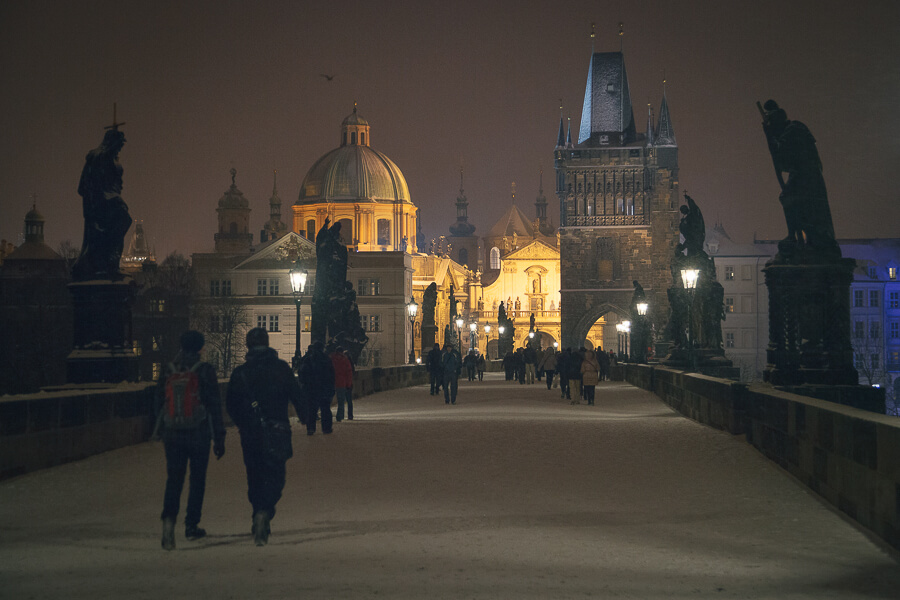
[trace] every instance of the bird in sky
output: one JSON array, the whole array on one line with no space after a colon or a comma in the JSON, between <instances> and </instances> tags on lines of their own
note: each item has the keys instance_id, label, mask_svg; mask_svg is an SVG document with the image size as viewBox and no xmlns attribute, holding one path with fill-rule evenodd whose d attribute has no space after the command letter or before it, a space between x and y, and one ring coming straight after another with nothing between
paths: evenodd
<instances>
[{"instance_id":1,"label":"bird in sky","mask_svg":"<svg viewBox=\"0 0 900 600\"><path fill-rule=\"evenodd\" d=\"M321 74L319 75L329 81L332 81L334 78L334 76L329 75L325 74Z\"/></svg>"}]
</instances>

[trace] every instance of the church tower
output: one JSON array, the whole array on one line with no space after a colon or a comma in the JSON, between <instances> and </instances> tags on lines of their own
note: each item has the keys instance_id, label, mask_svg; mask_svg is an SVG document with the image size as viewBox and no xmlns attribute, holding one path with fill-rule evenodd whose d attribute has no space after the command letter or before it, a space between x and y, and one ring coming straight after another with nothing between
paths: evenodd
<instances>
[{"instance_id":1,"label":"church tower","mask_svg":"<svg viewBox=\"0 0 900 600\"><path fill-rule=\"evenodd\" d=\"M249 231L249 218L251 210L248 201L237 187L235 181L236 169L232 168L230 171L232 180L231 186L219 200L217 209L218 217L218 231L215 235L215 252L225 254L249 254L252 243L252 235Z\"/></svg>"},{"instance_id":2,"label":"church tower","mask_svg":"<svg viewBox=\"0 0 900 600\"><path fill-rule=\"evenodd\" d=\"M269 200L270 210L270 218L265 224L260 233L260 243L276 240L288 232L288 226L281 219L281 207L282 203L277 191L277 170L273 174L273 190L272 195Z\"/></svg>"},{"instance_id":3,"label":"church tower","mask_svg":"<svg viewBox=\"0 0 900 600\"><path fill-rule=\"evenodd\" d=\"M461 166L460 171L460 188L456 203L457 221L449 228L451 235L451 242L453 258L460 264L464 265L471 269L481 268L478 247L478 238L473 234L476 228L473 224L469 223L467 214L468 202L463 189L463 170Z\"/></svg>"},{"instance_id":4,"label":"church tower","mask_svg":"<svg viewBox=\"0 0 900 600\"><path fill-rule=\"evenodd\" d=\"M609 324L629 318L634 280L643 285L651 305L651 314L668 305L666 292L670 282L669 263L678 239L678 172L677 147L667 102L664 94L655 131L650 117L646 134L637 133L623 51L613 52L593 52L590 59L577 144L563 138L563 123L561 118L555 151L556 191L560 203L561 323L562 347L580 347L592 325L603 316Z\"/></svg>"}]
</instances>

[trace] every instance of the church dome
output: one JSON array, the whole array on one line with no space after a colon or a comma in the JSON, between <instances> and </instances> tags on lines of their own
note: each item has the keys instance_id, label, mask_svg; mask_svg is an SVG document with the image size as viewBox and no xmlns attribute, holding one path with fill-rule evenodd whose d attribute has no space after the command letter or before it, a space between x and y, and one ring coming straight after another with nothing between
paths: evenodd
<instances>
[{"instance_id":1,"label":"church dome","mask_svg":"<svg viewBox=\"0 0 900 600\"><path fill-rule=\"evenodd\" d=\"M369 147L369 126L367 121L358 115L354 106L354 112L342 121L341 145L323 156L311 167L302 183L297 204L374 202L381 203L410 203L410 195L405 177L395 163L385 155Z\"/></svg>"}]
</instances>

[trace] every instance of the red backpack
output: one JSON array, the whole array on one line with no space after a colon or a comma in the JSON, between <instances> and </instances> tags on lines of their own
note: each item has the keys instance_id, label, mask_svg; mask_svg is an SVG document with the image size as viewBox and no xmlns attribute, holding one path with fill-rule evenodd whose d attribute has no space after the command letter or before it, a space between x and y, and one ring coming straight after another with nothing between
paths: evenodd
<instances>
[{"instance_id":1,"label":"red backpack","mask_svg":"<svg viewBox=\"0 0 900 600\"><path fill-rule=\"evenodd\" d=\"M176 429L190 429L199 426L207 417L207 410L200 400L199 379L195 370L203 363L199 361L189 369L181 371L176 368L174 364L169 365L170 373L165 382L165 402L162 415L166 427Z\"/></svg>"}]
</instances>

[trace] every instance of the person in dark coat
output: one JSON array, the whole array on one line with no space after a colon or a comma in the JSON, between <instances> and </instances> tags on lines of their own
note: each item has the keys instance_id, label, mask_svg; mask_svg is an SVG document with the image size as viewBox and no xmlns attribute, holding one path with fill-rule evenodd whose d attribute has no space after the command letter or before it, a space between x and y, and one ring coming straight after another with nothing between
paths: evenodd
<instances>
[{"instance_id":1,"label":"person in dark coat","mask_svg":"<svg viewBox=\"0 0 900 600\"><path fill-rule=\"evenodd\" d=\"M441 349L439 344L435 343L432 349L427 355L426 360L426 367L429 373L430 387L430 391L431 395L435 395L439 394L442 383L442 375L443 369L441 361Z\"/></svg>"},{"instance_id":2,"label":"person in dark coat","mask_svg":"<svg viewBox=\"0 0 900 600\"><path fill-rule=\"evenodd\" d=\"M523 382L530 384L535 383L535 372L537 361L537 353L531 343L528 343L523 351L523 359L525 368L525 372L523 378Z\"/></svg>"},{"instance_id":3,"label":"person in dark coat","mask_svg":"<svg viewBox=\"0 0 900 600\"><path fill-rule=\"evenodd\" d=\"M332 398L335 394L335 374L332 362L324 351L324 343L317 341L309 346L307 353L300 362L299 379L301 387L301 393L305 398L308 409L306 423L307 435L315 435L317 416L321 413L322 433L331 434L333 430L333 415L331 409Z\"/></svg>"},{"instance_id":4,"label":"person in dark coat","mask_svg":"<svg viewBox=\"0 0 900 600\"><path fill-rule=\"evenodd\" d=\"M506 354L502 360L502 367L505 373L505 380L510 382L513 378L515 371L515 359L511 351L506 353Z\"/></svg>"},{"instance_id":5,"label":"person in dark coat","mask_svg":"<svg viewBox=\"0 0 900 600\"><path fill-rule=\"evenodd\" d=\"M463 361L463 365L466 369L467 373L468 381L474 381L476 376L476 368L477 358L474 350L470 350L467 354Z\"/></svg>"},{"instance_id":6,"label":"person in dark coat","mask_svg":"<svg viewBox=\"0 0 900 600\"><path fill-rule=\"evenodd\" d=\"M478 353L476 361L476 368L478 376L478 380L481 381L483 380L484 373L486 369L486 360L484 354Z\"/></svg>"},{"instance_id":7,"label":"person in dark coat","mask_svg":"<svg viewBox=\"0 0 900 600\"><path fill-rule=\"evenodd\" d=\"M600 348L597 353L597 358L599 362L600 366L600 382L609 378L609 355Z\"/></svg>"},{"instance_id":8,"label":"person in dark coat","mask_svg":"<svg viewBox=\"0 0 900 600\"><path fill-rule=\"evenodd\" d=\"M245 363L234 369L227 388L226 407L229 415L239 430L248 484L248 497L252 507L252 532L257 547L267 544L270 528L270 522L275 514L275 506L280 498L285 484L286 460L277 460L266 450L267 444L264 436L272 434L261 424L261 419L289 429L288 403L292 402L299 416L303 412L298 384L288 363L278 358L276 351L268 346L268 334L264 328L253 328L247 334L246 342L248 349ZM288 448L288 457L293 450Z\"/></svg>"},{"instance_id":9,"label":"person in dark coat","mask_svg":"<svg viewBox=\"0 0 900 600\"><path fill-rule=\"evenodd\" d=\"M206 341L200 332L191 330L183 333L180 339L181 350L167 369L165 376L159 378L159 384L156 389L157 424L154 435L161 435L165 447L167 478L161 517L163 523L162 546L166 551L175 549L174 531L185 477L190 463L189 490L185 521L185 537L192 541L206 536L206 531L199 527L205 490L210 444L217 459L225 454L225 433L217 377L213 366L200 360L200 353ZM200 415L189 426L179 427L173 422L166 426L166 390L168 377L176 372L183 373L188 371L195 373L199 400L204 409L204 415Z\"/></svg>"},{"instance_id":10,"label":"person in dark coat","mask_svg":"<svg viewBox=\"0 0 900 600\"><path fill-rule=\"evenodd\" d=\"M517 381L521 384L525 384L526 361L525 360L523 348L518 348L514 355L514 360L516 376Z\"/></svg>"},{"instance_id":11,"label":"person in dark coat","mask_svg":"<svg viewBox=\"0 0 900 600\"><path fill-rule=\"evenodd\" d=\"M461 370L461 362L458 353L449 345L445 345L442 357L443 376L445 403L450 404L456 404L456 399L458 387L458 380Z\"/></svg>"},{"instance_id":12,"label":"person in dark coat","mask_svg":"<svg viewBox=\"0 0 900 600\"><path fill-rule=\"evenodd\" d=\"M571 357L571 348L565 348L559 355L557 358L557 371L559 375L559 384L561 392L561 399L570 399L568 371L570 367Z\"/></svg>"}]
</instances>

